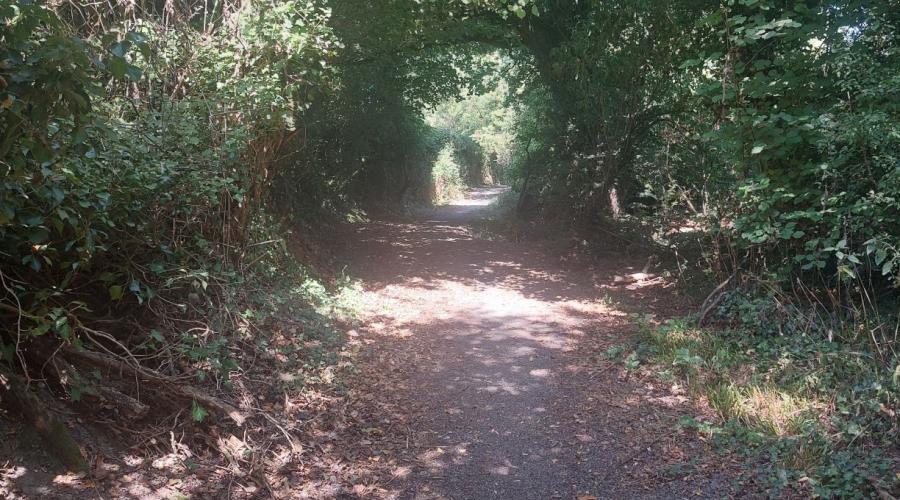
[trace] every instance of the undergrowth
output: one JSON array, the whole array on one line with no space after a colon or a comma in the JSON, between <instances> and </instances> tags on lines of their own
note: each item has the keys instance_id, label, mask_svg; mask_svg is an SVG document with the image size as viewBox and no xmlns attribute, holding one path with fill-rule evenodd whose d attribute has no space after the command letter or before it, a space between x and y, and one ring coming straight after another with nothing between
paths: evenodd
<instances>
[{"instance_id":1,"label":"undergrowth","mask_svg":"<svg viewBox=\"0 0 900 500\"><path fill-rule=\"evenodd\" d=\"M433 199L438 204L446 203L460 197L464 186L460 172L460 167L458 163L452 146L447 144L440 152L431 172L432 180L434 187L434 194Z\"/></svg>"},{"instance_id":2,"label":"undergrowth","mask_svg":"<svg viewBox=\"0 0 900 500\"><path fill-rule=\"evenodd\" d=\"M686 389L691 395L706 402L718 418L711 422L685 417L682 424L710 437L725 449L743 456L746 475L758 482L769 496L777 497L792 491L823 498L862 498L897 494L900 478L897 443L900 436L897 411L900 406L900 366L896 357L883 364L861 343L842 343L808 335L781 335L761 329L735 328L713 330L696 328L686 319L671 320L653 327L648 317L638 319L642 339L636 349L625 346L611 348L610 358L622 359L628 369L647 369Z\"/></svg>"},{"instance_id":3,"label":"undergrowth","mask_svg":"<svg viewBox=\"0 0 900 500\"><path fill-rule=\"evenodd\" d=\"M256 344L251 352L263 353L274 362L277 382L287 388L294 389L313 384L334 382L334 367L340 363L341 350L345 341L343 330L338 323L351 322L356 318L360 293L359 283L343 276L331 286L327 286L320 280L310 276L304 268L297 266L293 274L282 277L275 286L256 291L241 315L249 324L254 324L258 334L247 337ZM264 370L262 374L271 375Z\"/></svg>"}]
</instances>

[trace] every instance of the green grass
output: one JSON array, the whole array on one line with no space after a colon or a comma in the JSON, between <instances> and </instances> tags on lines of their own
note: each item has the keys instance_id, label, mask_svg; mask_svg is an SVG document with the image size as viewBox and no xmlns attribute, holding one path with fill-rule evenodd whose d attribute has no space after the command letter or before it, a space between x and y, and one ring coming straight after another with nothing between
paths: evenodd
<instances>
[{"instance_id":1,"label":"green grass","mask_svg":"<svg viewBox=\"0 0 900 500\"><path fill-rule=\"evenodd\" d=\"M757 335L745 330L707 330L694 328L687 320L674 320L652 327L646 319L640 319L641 343L636 347L610 348L610 355L631 361L624 364L630 369L652 369L664 378L679 381L697 399L708 404L718 417L713 422L697 422L687 418L686 423L713 437L724 449L744 456L746 472L772 496L779 496L787 490L821 498L864 498L881 493L897 494L900 484L898 457L900 374L896 359L886 365L865 351L861 345L849 345L801 335L785 336Z\"/></svg>"}]
</instances>

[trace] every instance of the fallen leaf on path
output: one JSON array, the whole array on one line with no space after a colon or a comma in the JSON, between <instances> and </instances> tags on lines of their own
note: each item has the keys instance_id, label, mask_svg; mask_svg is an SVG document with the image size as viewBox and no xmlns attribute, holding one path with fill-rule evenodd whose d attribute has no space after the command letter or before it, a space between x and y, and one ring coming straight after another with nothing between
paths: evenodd
<instances>
[{"instance_id":1,"label":"fallen leaf on path","mask_svg":"<svg viewBox=\"0 0 900 500\"><path fill-rule=\"evenodd\" d=\"M576 434L575 436L580 442L584 443L588 443L594 441L594 439L590 436L586 434Z\"/></svg>"}]
</instances>

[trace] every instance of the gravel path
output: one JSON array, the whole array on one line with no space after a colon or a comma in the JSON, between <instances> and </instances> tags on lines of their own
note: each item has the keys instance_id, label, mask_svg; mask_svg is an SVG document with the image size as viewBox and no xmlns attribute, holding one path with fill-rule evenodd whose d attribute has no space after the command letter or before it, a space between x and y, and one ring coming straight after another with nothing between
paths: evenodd
<instances>
[{"instance_id":1,"label":"gravel path","mask_svg":"<svg viewBox=\"0 0 900 500\"><path fill-rule=\"evenodd\" d=\"M474 190L465 200L408 220L369 223L358 227L346 250L352 274L361 278L366 286L362 336L379 359L389 358L396 370L374 369L372 383L401 392L399 405L415 416L407 426L406 447L387 486L391 496L399 498L719 498L734 495L724 474L716 470L716 459L706 444L673 425L681 415L699 412L677 389L629 372L605 357L608 348L633 341L628 312L664 313L671 298L658 280L645 285L620 278L639 271L646 259L636 256L611 256L590 269L567 270L536 243L519 243L475 237L469 223L486 214L488 204L501 192L497 189Z\"/></svg>"}]
</instances>

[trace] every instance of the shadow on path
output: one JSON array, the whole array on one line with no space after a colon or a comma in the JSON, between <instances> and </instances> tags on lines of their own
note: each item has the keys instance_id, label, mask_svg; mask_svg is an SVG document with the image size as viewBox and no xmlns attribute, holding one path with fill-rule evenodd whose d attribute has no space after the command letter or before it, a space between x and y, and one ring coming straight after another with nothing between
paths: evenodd
<instances>
[{"instance_id":1,"label":"shadow on path","mask_svg":"<svg viewBox=\"0 0 900 500\"><path fill-rule=\"evenodd\" d=\"M635 498L721 497L728 482L719 475L679 472L693 457L710 453L703 444L672 429L679 415L696 411L685 397L651 380L637 380L604 357L607 348L629 341L632 330L627 314L613 304L616 299L651 310L654 300L665 302L665 289L609 283L610 276L638 270L643 260L640 256L621 256L590 270L566 270L534 244L476 239L466 223L483 215L502 188L473 190L467 198L416 219L374 222L357 227L345 259L352 263L352 273L362 279L366 288L362 335L376 355L393 359L402 369L382 374L390 385L404 389L402 402L418 415L407 434L408 456L396 465L387 489L399 498L573 498L577 495Z\"/></svg>"}]
</instances>

